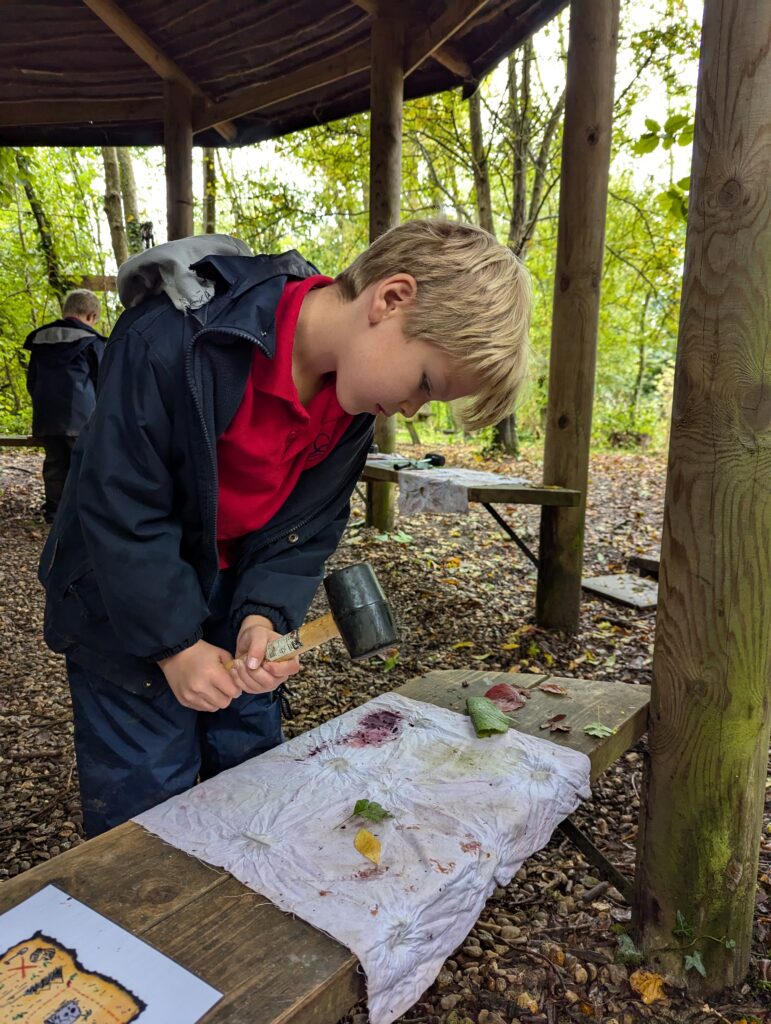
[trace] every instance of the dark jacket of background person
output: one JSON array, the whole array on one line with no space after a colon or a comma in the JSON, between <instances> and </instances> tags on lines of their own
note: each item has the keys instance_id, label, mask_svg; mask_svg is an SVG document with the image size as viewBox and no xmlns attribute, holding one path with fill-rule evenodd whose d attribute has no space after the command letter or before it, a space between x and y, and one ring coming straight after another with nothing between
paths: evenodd
<instances>
[{"instance_id":1,"label":"dark jacket of background person","mask_svg":"<svg viewBox=\"0 0 771 1024\"><path fill-rule=\"evenodd\" d=\"M238 409L249 375L255 345L271 359L275 350L274 314L287 281L317 273L296 251L276 257L209 257L192 266L217 286L215 298L194 312L180 313L165 295L153 298L124 313L113 331L100 375L98 406L75 447L68 485L41 559L40 578L46 589L45 638L52 650L65 653L79 665L135 692L153 692L167 685L156 662L192 645L201 635L209 597L218 574L216 442ZM267 525L241 539L235 566L238 582L230 605L236 629L247 613L268 615L280 632L300 625L321 580L325 560L335 549L347 522L350 496L362 469L371 440L373 417L357 415L338 446L321 464L305 471L285 504Z\"/></svg>"},{"instance_id":2,"label":"dark jacket of background person","mask_svg":"<svg viewBox=\"0 0 771 1024\"><path fill-rule=\"evenodd\" d=\"M32 402L32 432L35 437L58 436L77 437L94 411L98 371L105 349L105 339L92 327L75 317L66 317L37 328L27 336L24 346L30 353L27 375L27 386Z\"/></svg>"}]
</instances>

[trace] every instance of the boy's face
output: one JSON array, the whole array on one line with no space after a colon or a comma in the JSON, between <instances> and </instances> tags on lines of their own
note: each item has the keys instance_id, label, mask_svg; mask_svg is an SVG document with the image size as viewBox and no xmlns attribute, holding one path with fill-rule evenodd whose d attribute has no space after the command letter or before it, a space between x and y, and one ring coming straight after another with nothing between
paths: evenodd
<instances>
[{"instance_id":1,"label":"boy's face","mask_svg":"<svg viewBox=\"0 0 771 1024\"><path fill-rule=\"evenodd\" d=\"M368 320L358 323L337 366L337 397L343 409L353 415L363 413L393 415L398 412L408 417L413 416L422 405L431 400L449 401L475 393L478 383L471 374L459 370L453 363L452 357L430 342L406 337L403 330L405 314L414 298L409 285L400 296L398 282L396 288L370 297Z\"/></svg>"}]
</instances>

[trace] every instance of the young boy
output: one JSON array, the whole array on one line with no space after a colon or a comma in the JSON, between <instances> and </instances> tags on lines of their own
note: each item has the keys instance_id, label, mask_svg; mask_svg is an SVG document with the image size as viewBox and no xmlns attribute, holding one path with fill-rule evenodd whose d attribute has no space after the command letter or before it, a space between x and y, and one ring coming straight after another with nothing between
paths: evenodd
<instances>
[{"instance_id":1,"label":"young boy","mask_svg":"<svg viewBox=\"0 0 771 1024\"><path fill-rule=\"evenodd\" d=\"M334 281L320 275L294 250L279 256L197 255L223 246L223 236L180 240L140 254L121 268L122 296L129 309L116 324L103 367L96 411L79 442L59 515L42 555L40 577L47 591L44 638L53 650L65 653L74 708L75 740L86 833L92 836L193 785L281 742L280 685L300 668L297 660L272 664L263 660L270 639L300 625L347 522L350 496L363 467L376 413L412 415L428 399L447 401L473 395L466 418L470 428L497 421L509 411L524 374L530 303L527 273L511 251L480 229L446 222L417 221L403 224L380 237ZM142 301L146 291L165 293Z\"/></svg>"},{"instance_id":2,"label":"young boy","mask_svg":"<svg viewBox=\"0 0 771 1024\"><path fill-rule=\"evenodd\" d=\"M56 513L69 469L72 449L81 430L94 410L97 376L106 340L94 329L101 312L99 300L92 292L85 289L76 289L66 295L62 305L62 318L37 328L27 336L24 346L30 354L27 376L27 387L31 397L33 417L32 432L44 448L43 476L45 496L43 514L46 522L51 523Z\"/></svg>"}]
</instances>

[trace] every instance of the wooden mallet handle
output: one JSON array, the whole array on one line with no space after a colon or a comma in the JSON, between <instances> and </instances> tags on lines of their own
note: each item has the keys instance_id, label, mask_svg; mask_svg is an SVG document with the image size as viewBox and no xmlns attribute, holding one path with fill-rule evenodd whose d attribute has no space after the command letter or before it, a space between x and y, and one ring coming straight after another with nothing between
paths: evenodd
<instances>
[{"instance_id":1,"label":"wooden mallet handle","mask_svg":"<svg viewBox=\"0 0 771 1024\"><path fill-rule=\"evenodd\" d=\"M328 640L341 635L331 612L330 612L270 642L267 647L265 660L273 662L279 662L287 660L319 646ZM229 670L241 659L227 661L224 667Z\"/></svg>"}]
</instances>

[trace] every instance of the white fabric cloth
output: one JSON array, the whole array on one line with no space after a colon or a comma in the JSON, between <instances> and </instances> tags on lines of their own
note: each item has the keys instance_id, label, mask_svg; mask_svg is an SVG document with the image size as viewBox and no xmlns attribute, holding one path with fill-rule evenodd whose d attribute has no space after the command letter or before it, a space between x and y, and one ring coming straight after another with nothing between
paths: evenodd
<instances>
[{"instance_id":1,"label":"white fabric cloth","mask_svg":"<svg viewBox=\"0 0 771 1024\"><path fill-rule=\"evenodd\" d=\"M223 867L248 886L353 950L366 971L370 1024L389 1024L412 1006L437 975L446 958L469 933L496 884L506 885L525 859L546 844L556 825L589 795L589 759L582 753L514 731L479 740L468 717L389 692L138 816L135 820L165 841L209 863ZM382 843L381 861L377 867L356 851L353 840L360 826L368 828ZM377 825L350 816L358 799L377 801L394 816Z\"/></svg>"},{"instance_id":2,"label":"white fabric cloth","mask_svg":"<svg viewBox=\"0 0 771 1024\"><path fill-rule=\"evenodd\" d=\"M514 486L528 485L528 481L520 477L506 476L488 472L459 468L442 467L423 470L402 470L398 472L399 492L399 513L406 516L424 512L441 513L462 513L468 511L468 488L476 486Z\"/></svg>"},{"instance_id":3,"label":"white fabric cloth","mask_svg":"<svg viewBox=\"0 0 771 1024\"><path fill-rule=\"evenodd\" d=\"M134 307L148 297L165 292L179 311L198 309L213 298L215 291L214 284L195 273L189 266L206 257L214 255L232 255L251 256L252 252L244 242L224 234L207 234L167 242L133 255L118 268L117 285L120 300L127 309Z\"/></svg>"}]
</instances>

